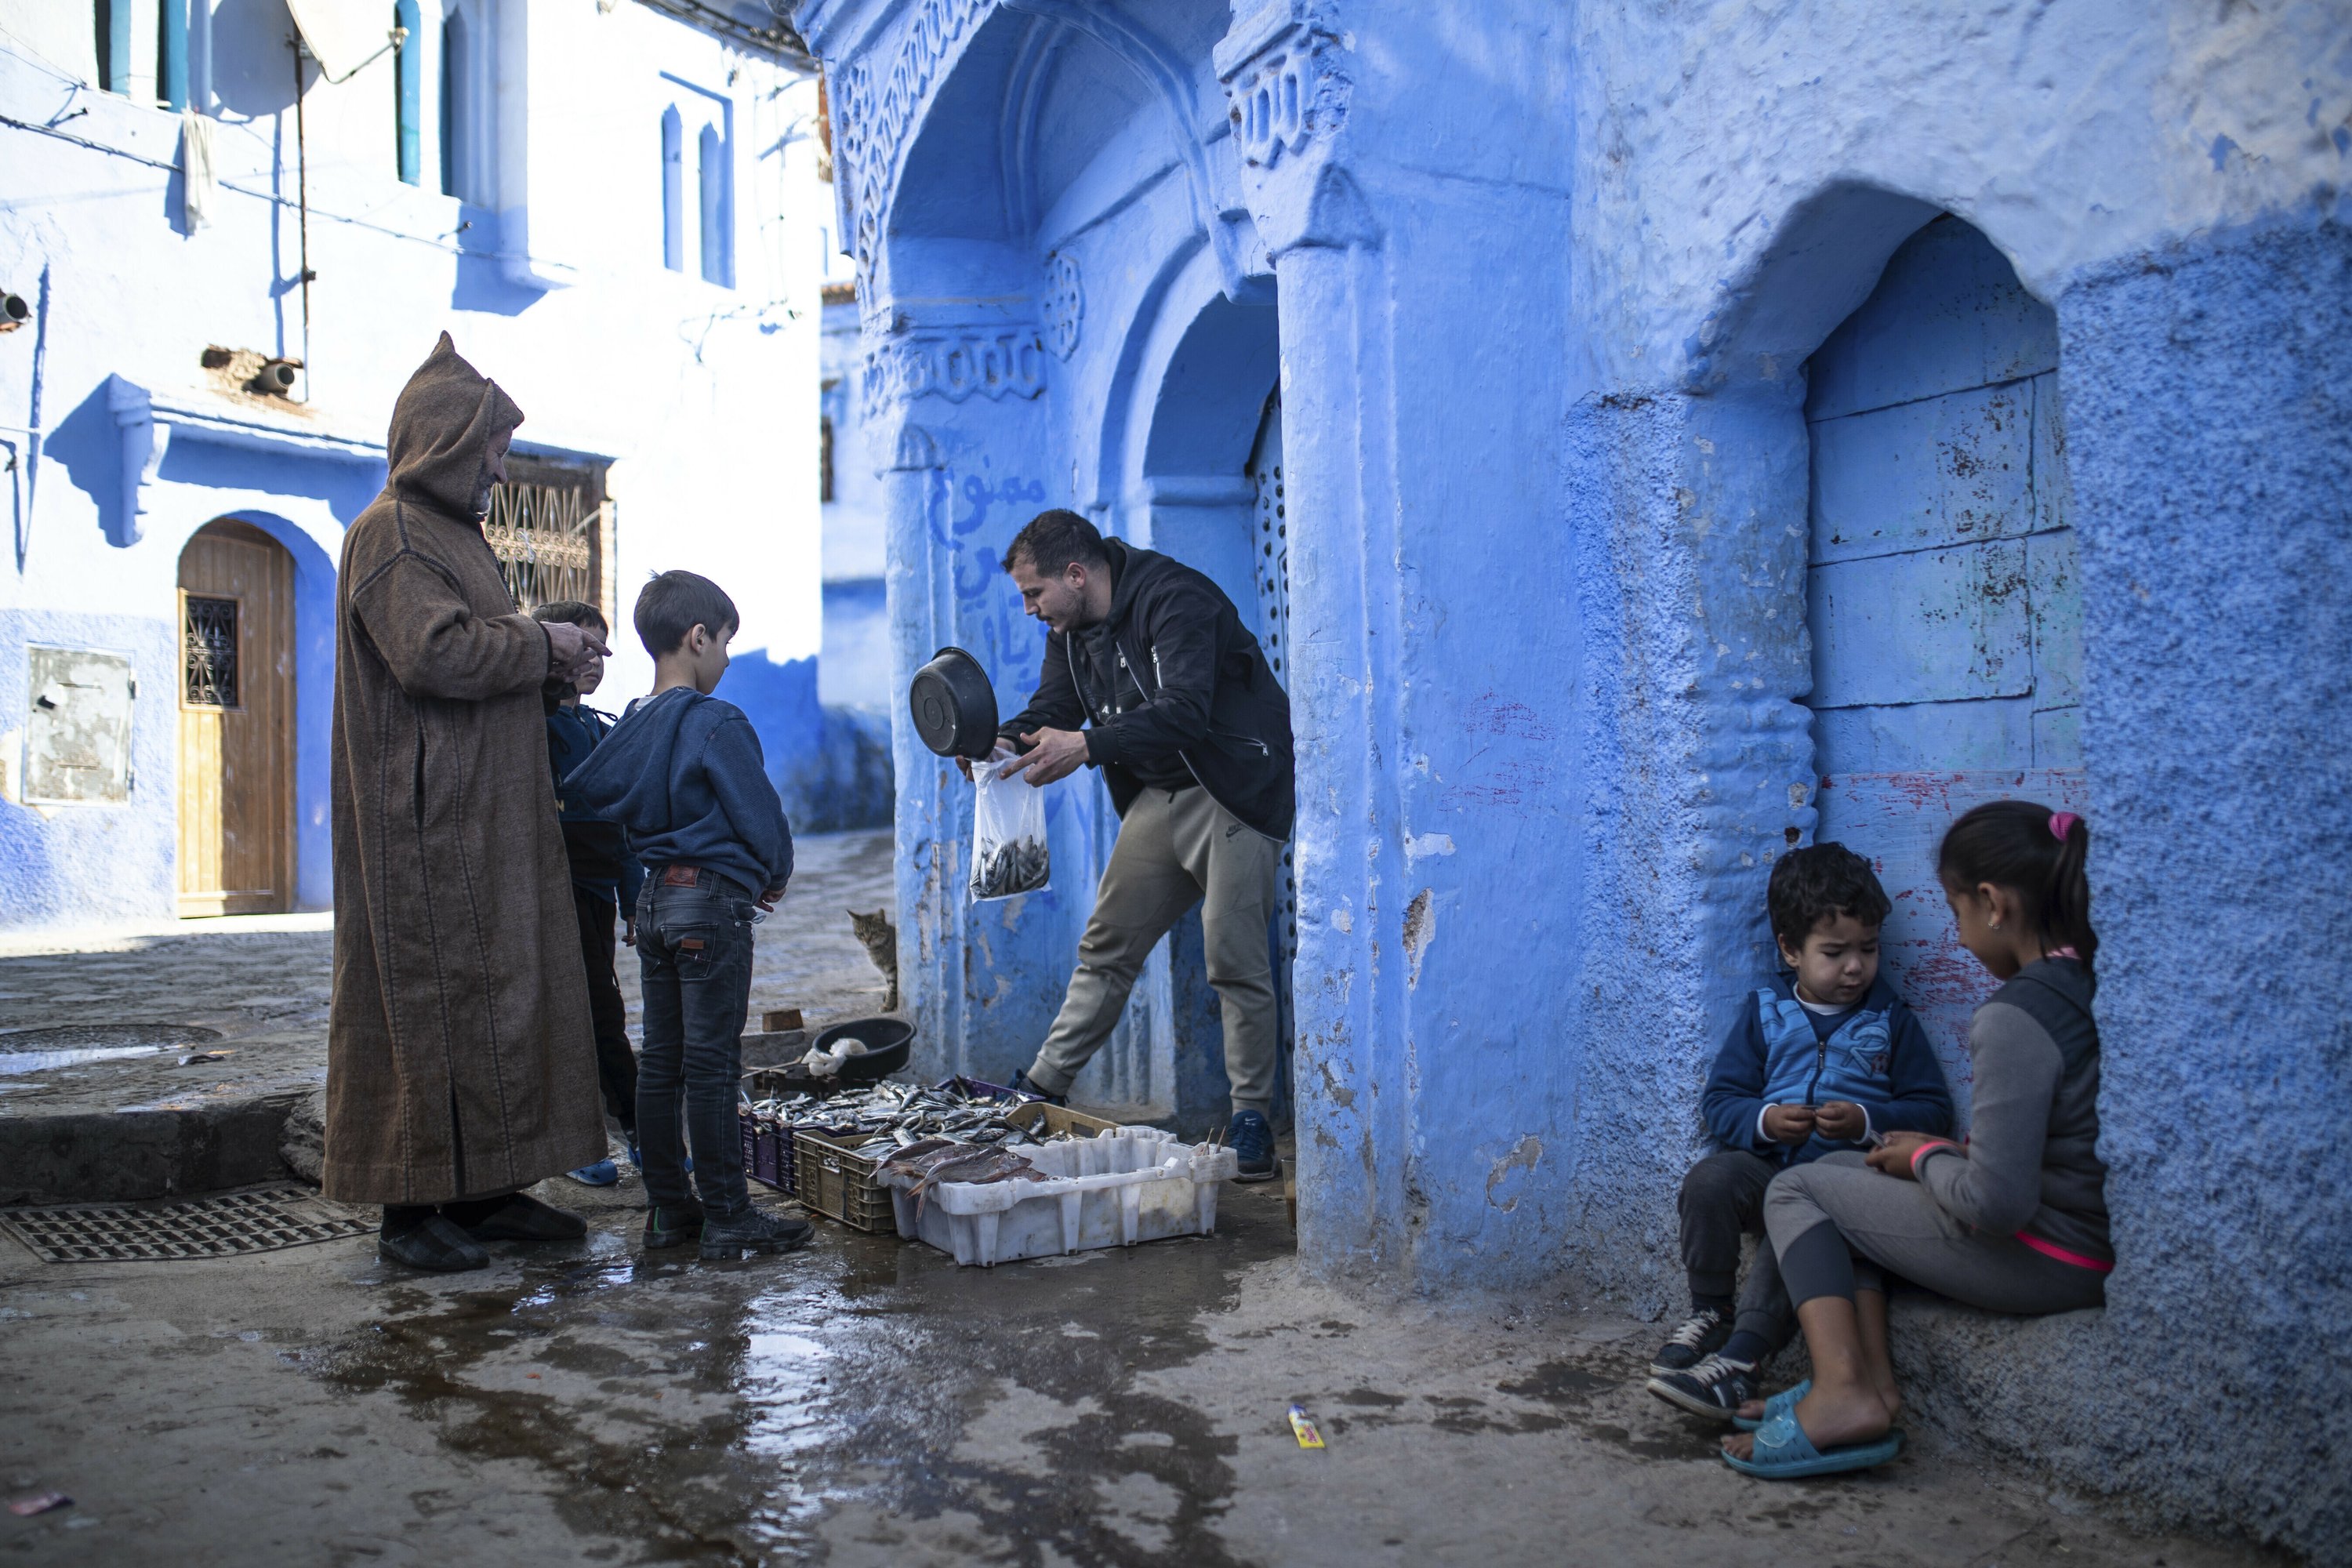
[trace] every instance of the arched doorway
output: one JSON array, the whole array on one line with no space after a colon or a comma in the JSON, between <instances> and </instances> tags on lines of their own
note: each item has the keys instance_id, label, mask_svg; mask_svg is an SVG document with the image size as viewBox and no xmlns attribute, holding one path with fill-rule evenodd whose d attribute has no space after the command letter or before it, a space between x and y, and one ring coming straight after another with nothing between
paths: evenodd
<instances>
[{"instance_id":1,"label":"arched doorway","mask_svg":"<svg viewBox=\"0 0 2352 1568\"><path fill-rule=\"evenodd\" d=\"M179 561L181 666L178 686L178 910L182 918L285 911L292 907L294 886L294 561L287 550L260 528L225 518L207 524L190 539Z\"/></svg>"},{"instance_id":2,"label":"arched doorway","mask_svg":"<svg viewBox=\"0 0 2352 1568\"><path fill-rule=\"evenodd\" d=\"M2081 605L2064 472L2055 313L2024 290L2011 265L1979 230L1948 215L1934 218L1895 251L1871 296L1826 339L1809 363L1806 411L1811 463L1808 601L1821 838L1840 841L1874 859L1895 906L1882 944L1888 973L1920 1014L1966 1105L1968 1017L1990 988L1977 964L1957 948L1931 861L1938 835L1956 815L1988 798L2027 797L2080 811L2084 795L2080 739Z\"/></svg>"}]
</instances>

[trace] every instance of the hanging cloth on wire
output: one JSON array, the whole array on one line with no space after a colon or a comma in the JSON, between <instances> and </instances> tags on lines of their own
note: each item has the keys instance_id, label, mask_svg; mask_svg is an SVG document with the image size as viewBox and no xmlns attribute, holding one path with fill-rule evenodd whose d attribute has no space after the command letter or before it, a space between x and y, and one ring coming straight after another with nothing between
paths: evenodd
<instances>
[{"instance_id":1,"label":"hanging cloth on wire","mask_svg":"<svg viewBox=\"0 0 2352 1568\"><path fill-rule=\"evenodd\" d=\"M215 150L215 121L192 106L182 112L182 171L184 178L183 205L184 228L191 234L211 225L213 203L217 187Z\"/></svg>"}]
</instances>

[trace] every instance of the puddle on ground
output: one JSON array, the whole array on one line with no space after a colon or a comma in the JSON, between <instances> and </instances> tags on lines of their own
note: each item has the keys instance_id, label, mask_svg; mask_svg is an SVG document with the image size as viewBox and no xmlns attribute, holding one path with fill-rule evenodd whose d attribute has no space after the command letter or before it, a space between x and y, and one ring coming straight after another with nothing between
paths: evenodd
<instances>
[{"instance_id":1,"label":"puddle on ground","mask_svg":"<svg viewBox=\"0 0 2352 1568\"><path fill-rule=\"evenodd\" d=\"M143 1057L216 1041L223 1037L218 1030L194 1026L167 1024L129 1024L38 1027L0 1032L0 1076L21 1076L99 1062Z\"/></svg>"},{"instance_id":2,"label":"puddle on ground","mask_svg":"<svg viewBox=\"0 0 2352 1568\"><path fill-rule=\"evenodd\" d=\"M1047 1542L1072 1561L1129 1562L1138 1547L1088 1501L1097 1487L1150 1495L1154 1538L1199 1568L1228 1562L1213 1525L1230 1502L1235 1444L1187 1405L1131 1392L1135 1373L1186 1362L1209 1348L1195 1315L1237 1302L1240 1269L1291 1244L1277 1206L1271 1219L1232 1217L1203 1245L1097 1253L1082 1286L1066 1270L1023 1265L965 1270L929 1247L822 1226L814 1247L781 1260L728 1264L646 1259L635 1247L627 1210L598 1215L589 1240L562 1255L508 1253L522 1266L492 1288L374 1277L359 1282L380 1304L383 1319L307 1364L352 1392L393 1394L467 1457L525 1459L546 1473L552 1503L583 1531L633 1542L650 1560L714 1563L814 1555L827 1511L851 1499L898 1517L970 1516L1008 1546ZM1028 1436L1026 1453L961 1446L967 1422L1006 1383L1070 1412L1067 1422ZM1099 1337L1068 1334L1075 1315Z\"/></svg>"}]
</instances>

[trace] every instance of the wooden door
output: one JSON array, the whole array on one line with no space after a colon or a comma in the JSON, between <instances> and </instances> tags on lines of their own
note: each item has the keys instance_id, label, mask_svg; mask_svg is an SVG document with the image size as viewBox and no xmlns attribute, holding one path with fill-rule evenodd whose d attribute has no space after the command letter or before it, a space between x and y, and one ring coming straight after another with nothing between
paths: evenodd
<instances>
[{"instance_id":1,"label":"wooden door","mask_svg":"<svg viewBox=\"0 0 2352 1568\"><path fill-rule=\"evenodd\" d=\"M2007 259L1975 228L1949 216L1931 222L1895 253L1871 297L1823 345L1808 365L1812 483L1810 615L1821 839L1839 841L1873 859L1895 909L1883 933L1885 971L1925 1022L1965 1112L1969 1100L1968 1023L1993 983L1958 943L1931 862L1942 832L1961 811L1995 797L2032 798L2057 809L2085 810L2080 737L2081 608L2065 480L2055 315L2023 289Z\"/></svg>"},{"instance_id":2,"label":"wooden door","mask_svg":"<svg viewBox=\"0 0 2352 1568\"><path fill-rule=\"evenodd\" d=\"M179 689L179 913L184 917L277 912L291 909L293 888L293 562L287 551L263 531L225 519L209 524L191 539L181 558L178 595L182 632Z\"/></svg>"}]
</instances>

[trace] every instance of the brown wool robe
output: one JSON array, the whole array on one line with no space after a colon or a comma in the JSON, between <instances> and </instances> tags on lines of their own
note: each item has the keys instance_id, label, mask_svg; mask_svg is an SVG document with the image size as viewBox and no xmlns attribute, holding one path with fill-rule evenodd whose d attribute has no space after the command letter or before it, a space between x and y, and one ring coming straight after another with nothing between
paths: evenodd
<instances>
[{"instance_id":1,"label":"brown wool robe","mask_svg":"<svg viewBox=\"0 0 2352 1568\"><path fill-rule=\"evenodd\" d=\"M606 1152L586 986L568 868L548 767L541 688L551 663L546 630L518 610L475 518L474 501L490 442L523 421L518 406L458 355L446 333L399 396L389 432L389 483L345 533L338 586L333 743L334 954L323 1177L326 1196L357 1204L423 1205L508 1191L603 1158Z\"/></svg>"}]
</instances>

